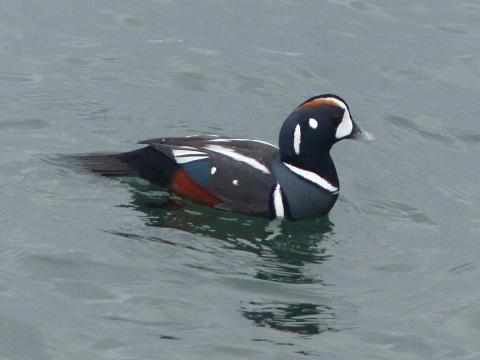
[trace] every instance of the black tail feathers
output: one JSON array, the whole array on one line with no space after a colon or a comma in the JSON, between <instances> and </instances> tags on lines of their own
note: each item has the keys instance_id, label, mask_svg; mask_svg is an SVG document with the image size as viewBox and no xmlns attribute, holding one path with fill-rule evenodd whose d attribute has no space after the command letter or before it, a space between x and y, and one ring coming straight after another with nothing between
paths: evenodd
<instances>
[{"instance_id":1,"label":"black tail feathers","mask_svg":"<svg viewBox=\"0 0 480 360\"><path fill-rule=\"evenodd\" d=\"M70 162L74 165L88 170L97 175L112 177L138 176L138 172L134 169L127 162L120 160L120 154L116 153L89 153L91 154L71 155L69 157Z\"/></svg>"},{"instance_id":2,"label":"black tail feathers","mask_svg":"<svg viewBox=\"0 0 480 360\"><path fill-rule=\"evenodd\" d=\"M95 174L110 177L140 177L163 187L168 187L172 179L179 167L173 160L151 147L146 147L135 150L121 153L97 153L83 154L70 156L70 163L89 170Z\"/></svg>"}]
</instances>

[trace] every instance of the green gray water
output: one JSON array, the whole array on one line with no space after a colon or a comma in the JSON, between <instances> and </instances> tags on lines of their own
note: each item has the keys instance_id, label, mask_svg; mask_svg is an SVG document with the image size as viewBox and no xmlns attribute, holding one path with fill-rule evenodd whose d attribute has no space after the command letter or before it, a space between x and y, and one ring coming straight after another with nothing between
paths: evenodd
<instances>
[{"instance_id":1,"label":"green gray water","mask_svg":"<svg viewBox=\"0 0 480 360\"><path fill-rule=\"evenodd\" d=\"M480 358L480 260L480 160L480 7L477 0L388 2L377 0L339 0L321 1L143 0L139 1L3 0L0 15L0 359L458 359ZM308 97L325 92L335 92L348 100L357 123L377 136L376 143L341 142L333 151L342 187L339 201L327 218L277 225L264 220L215 211L196 205L181 210L155 208L159 193L145 184L97 178L59 165L50 159L57 154L134 149L136 141L157 136L215 133L276 141L278 129L290 110Z\"/></svg>"}]
</instances>

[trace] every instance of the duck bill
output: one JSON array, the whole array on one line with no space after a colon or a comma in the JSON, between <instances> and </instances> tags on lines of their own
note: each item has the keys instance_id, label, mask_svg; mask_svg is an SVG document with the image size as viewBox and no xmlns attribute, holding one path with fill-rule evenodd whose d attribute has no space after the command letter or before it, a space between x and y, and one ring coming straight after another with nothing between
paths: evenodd
<instances>
[{"instance_id":1,"label":"duck bill","mask_svg":"<svg viewBox=\"0 0 480 360\"><path fill-rule=\"evenodd\" d=\"M354 122L352 132L347 138L349 139L367 141L367 142L375 140L375 136L372 134L360 128L359 128Z\"/></svg>"}]
</instances>

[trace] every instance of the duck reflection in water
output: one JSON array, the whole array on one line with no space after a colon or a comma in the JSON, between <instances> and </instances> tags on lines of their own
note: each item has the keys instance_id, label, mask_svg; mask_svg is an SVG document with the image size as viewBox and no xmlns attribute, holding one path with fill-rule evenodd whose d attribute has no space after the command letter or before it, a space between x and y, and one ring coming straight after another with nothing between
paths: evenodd
<instances>
[{"instance_id":1,"label":"duck reflection in water","mask_svg":"<svg viewBox=\"0 0 480 360\"><path fill-rule=\"evenodd\" d=\"M323 285L323 281L305 269L305 265L322 263L330 257L327 253L327 248L332 245L329 236L332 231L333 225L326 216L320 219L292 222L257 218L239 214L228 213L192 203L185 207L182 200L168 197L153 185L135 182L129 184L133 186L132 202L127 206L143 213L143 220L147 226L175 229L197 235L221 240L223 244L231 250L238 250L256 254L258 258L254 278L273 282L289 284L316 284ZM327 304L315 304L308 302L294 302L272 299L259 298L254 300L241 302L240 312L243 316L259 326L306 335L312 335L327 331L334 330L335 316L333 309ZM148 240L156 241L176 246L185 246L158 237L149 237ZM115 234L130 238L145 240L145 237L123 232L114 232ZM186 246L197 251L195 243ZM315 294L314 299L320 298Z\"/></svg>"}]
</instances>

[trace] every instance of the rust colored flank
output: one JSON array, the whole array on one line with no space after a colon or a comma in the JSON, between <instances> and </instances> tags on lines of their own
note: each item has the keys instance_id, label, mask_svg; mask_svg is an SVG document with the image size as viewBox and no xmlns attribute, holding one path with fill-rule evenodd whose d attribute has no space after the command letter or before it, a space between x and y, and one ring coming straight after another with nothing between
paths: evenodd
<instances>
[{"instance_id":1,"label":"rust colored flank","mask_svg":"<svg viewBox=\"0 0 480 360\"><path fill-rule=\"evenodd\" d=\"M187 197L195 201L209 205L213 206L221 202L216 196L210 193L203 188L198 184L192 180L188 174L183 169L179 169L176 173L173 178L170 186L172 190L180 195Z\"/></svg>"}]
</instances>

